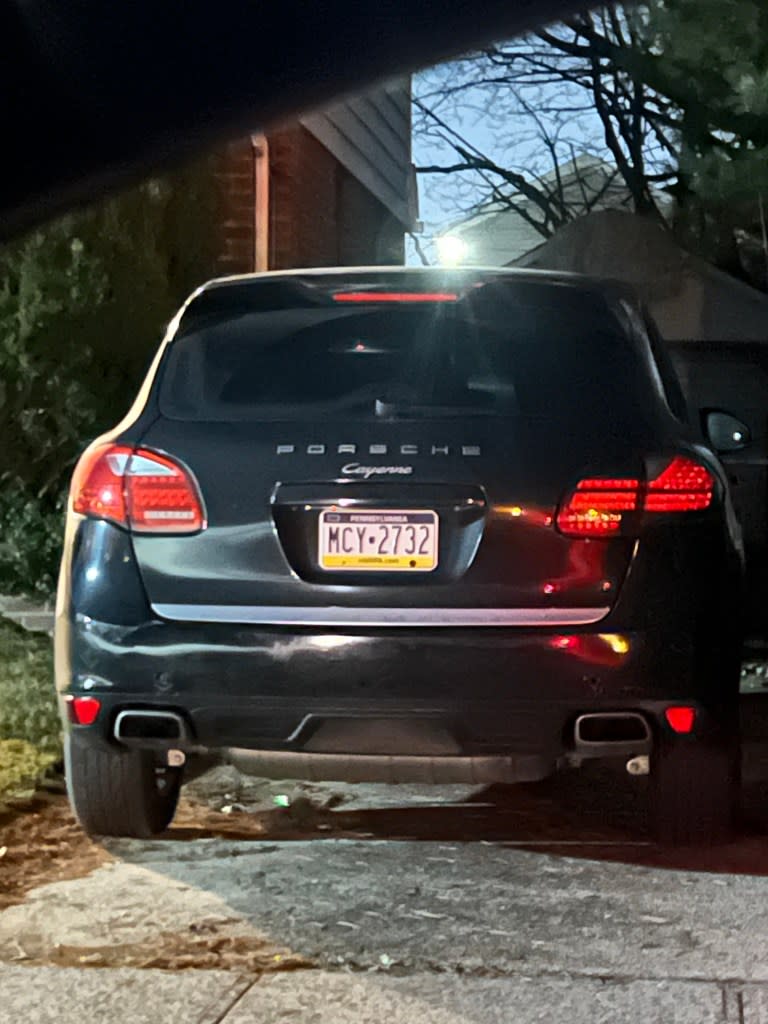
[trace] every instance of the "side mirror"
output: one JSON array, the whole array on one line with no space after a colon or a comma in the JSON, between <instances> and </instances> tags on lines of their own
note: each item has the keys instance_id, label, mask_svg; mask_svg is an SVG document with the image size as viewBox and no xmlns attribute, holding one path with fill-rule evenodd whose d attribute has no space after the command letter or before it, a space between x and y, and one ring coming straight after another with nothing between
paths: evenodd
<instances>
[{"instance_id":1,"label":"side mirror","mask_svg":"<svg viewBox=\"0 0 768 1024\"><path fill-rule=\"evenodd\" d=\"M719 410L710 410L703 413L705 435L716 452L723 453L728 453L742 450L751 443L751 433L748 426L732 414Z\"/></svg>"}]
</instances>

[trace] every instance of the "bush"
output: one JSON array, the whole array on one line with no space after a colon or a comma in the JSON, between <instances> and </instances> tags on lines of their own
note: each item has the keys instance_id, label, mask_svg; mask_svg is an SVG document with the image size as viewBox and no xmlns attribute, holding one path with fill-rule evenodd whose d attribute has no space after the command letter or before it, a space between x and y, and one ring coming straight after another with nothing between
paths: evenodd
<instances>
[{"instance_id":1,"label":"bush","mask_svg":"<svg viewBox=\"0 0 768 1024\"><path fill-rule=\"evenodd\" d=\"M58 568L65 491L76 459L88 441L115 424L129 408L146 367L171 315L190 291L214 271L219 199L214 188L210 162L205 160L165 178L149 182L99 206L62 219L0 250L0 463L0 592L51 596Z\"/></svg>"},{"instance_id":2,"label":"bush","mask_svg":"<svg viewBox=\"0 0 768 1024\"><path fill-rule=\"evenodd\" d=\"M53 755L40 751L32 745L20 740L0 740L0 800L34 790L40 780L50 768L56 759Z\"/></svg>"},{"instance_id":3,"label":"bush","mask_svg":"<svg viewBox=\"0 0 768 1024\"><path fill-rule=\"evenodd\" d=\"M60 725L57 709L53 676L53 653L50 638L27 632L7 621L0 621L0 740L22 740L32 744L41 751L59 757L61 753Z\"/></svg>"},{"instance_id":4,"label":"bush","mask_svg":"<svg viewBox=\"0 0 768 1024\"><path fill-rule=\"evenodd\" d=\"M53 678L53 661L50 639L24 631L10 623L0 621L0 799L18 792L33 789L42 776L61 758L61 729L57 711Z\"/></svg>"},{"instance_id":5,"label":"bush","mask_svg":"<svg viewBox=\"0 0 768 1024\"><path fill-rule=\"evenodd\" d=\"M25 488L17 483L14 487L7 487L0 491L0 594L10 594L23 592L32 597L49 600L55 591L62 542L65 493L58 495L52 502L34 498Z\"/></svg>"},{"instance_id":6,"label":"bush","mask_svg":"<svg viewBox=\"0 0 768 1024\"><path fill-rule=\"evenodd\" d=\"M22 486L39 499L61 488L61 475L85 437L93 431L100 412L98 382L92 379L93 361L91 349L78 337L77 320L89 308L97 309L106 291L105 276L99 261L76 234L76 221L67 217L44 231L37 231L16 245L0 251L0 435L5 440L0 452L0 481L4 487Z\"/></svg>"}]
</instances>

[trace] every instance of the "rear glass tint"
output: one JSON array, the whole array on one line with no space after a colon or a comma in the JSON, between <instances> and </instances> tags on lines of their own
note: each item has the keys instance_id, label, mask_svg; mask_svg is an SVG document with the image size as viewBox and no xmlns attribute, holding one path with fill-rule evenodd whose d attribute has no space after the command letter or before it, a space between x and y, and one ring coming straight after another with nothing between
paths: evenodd
<instances>
[{"instance_id":1,"label":"rear glass tint","mask_svg":"<svg viewBox=\"0 0 768 1024\"><path fill-rule=\"evenodd\" d=\"M349 416L357 418L418 415L539 416L638 409L648 400L648 370L601 294L564 285L492 282L468 290L457 302L341 304L326 296L297 308L249 310L240 302L230 316L220 307L216 314L192 320L186 333L184 320L166 358L160 381L160 412L172 419L222 421Z\"/></svg>"}]
</instances>

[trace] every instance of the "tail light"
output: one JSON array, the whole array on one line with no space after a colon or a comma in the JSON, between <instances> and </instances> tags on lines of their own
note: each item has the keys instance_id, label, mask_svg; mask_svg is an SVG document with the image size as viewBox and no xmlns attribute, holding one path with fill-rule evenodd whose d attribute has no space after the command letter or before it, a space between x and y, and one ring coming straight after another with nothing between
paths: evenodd
<instances>
[{"instance_id":1,"label":"tail light","mask_svg":"<svg viewBox=\"0 0 768 1024\"><path fill-rule=\"evenodd\" d=\"M382 303L422 303L455 302L460 298L457 292L419 292L361 291L349 291L347 292L336 292L333 296L334 301L340 303L365 303L369 304Z\"/></svg>"},{"instance_id":2,"label":"tail light","mask_svg":"<svg viewBox=\"0 0 768 1024\"><path fill-rule=\"evenodd\" d=\"M117 445L105 445L86 452L76 467L71 486L72 507L74 511L83 515L109 520L142 533L186 533L197 532L206 526L202 503L196 483L187 470L172 459L152 451Z\"/></svg>"},{"instance_id":3,"label":"tail light","mask_svg":"<svg viewBox=\"0 0 768 1024\"><path fill-rule=\"evenodd\" d=\"M715 481L710 472L703 466L689 458L677 456L657 477L648 484L644 505L645 511L660 513L694 511L708 508L712 501Z\"/></svg>"},{"instance_id":4,"label":"tail light","mask_svg":"<svg viewBox=\"0 0 768 1024\"><path fill-rule=\"evenodd\" d=\"M641 483L635 479L585 479L580 482L560 509L557 516L557 524L560 531L570 536L603 537L617 533L621 527L624 514L637 510Z\"/></svg>"},{"instance_id":5,"label":"tail light","mask_svg":"<svg viewBox=\"0 0 768 1024\"><path fill-rule=\"evenodd\" d=\"M626 521L626 516L635 512L656 513L674 513L701 510L709 507L713 498L715 479L707 468L690 458L677 455L658 475L646 482L635 479L595 478L582 480L561 505L557 515L557 528L567 536L584 537L606 537L618 534Z\"/></svg>"}]
</instances>

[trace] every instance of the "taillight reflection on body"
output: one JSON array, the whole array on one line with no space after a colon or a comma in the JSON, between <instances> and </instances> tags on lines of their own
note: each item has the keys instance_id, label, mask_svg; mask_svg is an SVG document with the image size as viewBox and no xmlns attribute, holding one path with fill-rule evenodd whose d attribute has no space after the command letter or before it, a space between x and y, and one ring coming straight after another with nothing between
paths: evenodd
<instances>
[{"instance_id":1,"label":"taillight reflection on body","mask_svg":"<svg viewBox=\"0 0 768 1024\"><path fill-rule=\"evenodd\" d=\"M202 505L197 486L188 471L169 457L144 449L134 450L126 446L106 445L91 450L83 456L74 473L71 490L73 511L83 515L109 520L142 533L188 533L200 531L206 525Z\"/></svg>"},{"instance_id":2,"label":"taillight reflection on body","mask_svg":"<svg viewBox=\"0 0 768 1024\"><path fill-rule=\"evenodd\" d=\"M627 515L636 512L660 514L694 511L708 508L712 502L715 481L708 469L694 460L684 456L676 456L661 472L644 484L639 479L591 478L580 481L559 509L557 516L557 528L567 536L584 537L608 537L619 533Z\"/></svg>"},{"instance_id":3,"label":"taillight reflection on body","mask_svg":"<svg viewBox=\"0 0 768 1024\"><path fill-rule=\"evenodd\" d=\"M567 652L583 661L591 664L608 666L618 664L630 654L631 648L631 642L629 638L621 634L571 634L569 635L555 635L549 639L549 646L557 651Z\"/></svg>"}]
</instances>

